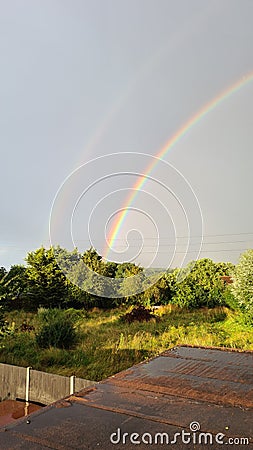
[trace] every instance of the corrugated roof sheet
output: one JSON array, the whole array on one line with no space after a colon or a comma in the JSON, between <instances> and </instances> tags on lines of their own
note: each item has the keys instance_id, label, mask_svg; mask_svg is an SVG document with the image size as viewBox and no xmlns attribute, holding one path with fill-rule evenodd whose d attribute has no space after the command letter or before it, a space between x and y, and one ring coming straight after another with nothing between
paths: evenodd
<instances>
[{"instance_id":1,"label":"corrugated roof sheet","mask_svg":"<svg viewBox=\"0 0 253 450\"><path fill-rule=\"evenodd\" d=\"M141 449L154 448L161 449L170 446L176 449L195 448L205 448L216 449L222 446L216 442L199 444L199 431L194 432L199 426L202 433L211 433L214 441L217 434L222 433L224 442L233 439L240 444L229 445L229 448L245 448L244 444L239 443L241 438L247 438L249 443L247 447L253 446L253 352L230 351L218 349L181 346L168 350L157 357L126 370L74 395L53 404L31 415L28 424L26 418L8 426L0 431L0 449L97 449L132 449L137 447ZM190 433L191 444L185 444L180 436L176 444L172 443L175 433L182 434L183 430ZM132 433L138 433L140 442L138 445L131 442ZM166 433L170 440L169 444L160 441L161 437L158 433ZM159 443L151 445L142 441L157 437ZM120 438L118 443L112 443L111 439L116 441Z\"/></svg>"}]
</instances>

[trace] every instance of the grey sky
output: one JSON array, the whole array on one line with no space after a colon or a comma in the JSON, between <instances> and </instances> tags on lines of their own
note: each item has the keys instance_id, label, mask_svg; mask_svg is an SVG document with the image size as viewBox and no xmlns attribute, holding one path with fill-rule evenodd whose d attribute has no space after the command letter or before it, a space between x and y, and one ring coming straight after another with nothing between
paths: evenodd
<instances>
[{"instance_id":1,"label":"grey sky","mask_svg":"<svg viewBox=\"0 0 253 450\"><path fill-rule=\"evenodd\" d=\"M8 266L22 261L27 252L49 242L48 224L51 205L59 186L72 171L93 158L116 152L143 152L155 156L167 140L205 104L239 79L253 71L253 2L249 0L184 0L174 1L126 0L122 1L36 0L0 1L0 55L1 61L0 112L1 184L2 196L0 234L0 265ZM204 221L204 243L202 256L209 256L216 260L236 261L242 248L253 247L253 236L251 198L252 192L253 80L219 105L192 128L164 158L178 168L191 184L200 202ZM87 225L92 206L111 190L129 187L137 180L124 178L108 180L108 190L98 184L94 196L80 202L80 216L77 235L84 248L89 247ZM92 223L92 240L100 252L104 247L103 228L109 213L124 205L125 191L104 208L102 204ZM128 229L143 225L142 234L150 241L146 251L149 256L153 251L153 227L130 212L117 238L120 245ZM170 224L166 236L166 224L164 220L160 224L158 203L153 205L153 216L161 230L161 255L172 241L173 235ZM103 174L120 168L109 164L101 168ZM132 156L132 171L141 170L141 164ZM143 209L148 209L149 199L138 196ZM99 163L90 175L91 183L100 172ZM158 165L152 174L159 180L163 169ZM154 194L157 189L148 181L145 188ZM85 186L86 179L82 187L76 185L75 198ZM161 256L158 263L167 264L166 256ZM149 263L144 254L138 261L142 263ZM134 249L138 240L136 235L131 242ZM58 220L64 222L64 207ZM161 192L156 194L166 203ZM136 197L136 208L141 207Z\"/></svg>"}]
</instances>

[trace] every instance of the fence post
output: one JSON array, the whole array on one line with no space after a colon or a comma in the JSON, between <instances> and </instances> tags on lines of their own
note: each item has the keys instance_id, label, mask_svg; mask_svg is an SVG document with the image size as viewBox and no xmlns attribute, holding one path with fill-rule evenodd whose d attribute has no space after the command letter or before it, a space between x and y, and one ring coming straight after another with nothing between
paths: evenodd
<instances>
[{"instance_id":1,"label":"fence post","mask_svg":"<svg viewBox=\"0 0 253 450\"><path fill-rule=\"evenodd\" d=\"M73 395L75 391L75 375L71 375L73 376L70 376L70 395Z\"/></svg>"},{"instance_id":2,"label":"fence post","mask_svg":"<svg viewBox=\"0 0 253 450\"><path fill-rule=\"evenodd\" d=\"M26 401L25 414L26 416L28 413L29 397L30 378L30 371L31 367L27 367L26 370L26 384L25 401Z\"/></svg>"}]
</instances>

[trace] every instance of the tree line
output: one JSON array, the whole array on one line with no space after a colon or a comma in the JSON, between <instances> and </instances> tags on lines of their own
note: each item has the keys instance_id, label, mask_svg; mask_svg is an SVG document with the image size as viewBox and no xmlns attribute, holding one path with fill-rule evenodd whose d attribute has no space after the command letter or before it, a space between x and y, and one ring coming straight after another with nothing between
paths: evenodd
<instances>
[{"instance_id":1,"label":"tree line","mask_svg":"<svg viewBox=\"0 0 253 450\"><path fill-rule=\"evenodd\" d=\"M195 308L200 307L213 307L218 305L235 304L243 310L248 316L252 316L253 304L253 250L249 250L242 255L239 262L236 266L230 263L215 262L208 258L195 261L187 276L180 282L178 282L179 269L166 271L156 283L147 288L144 292L131 296L124 296L124 280L136 274L141 274L144 268L132 263L125 263L105 262L95 249L91 248L80 254L76 249L70 252L65 249L57 248L57 253L70 264L74 261L84 262L92 270L88 272L81 289L64 275L55 258L55 250L52 246L48 249L43 247L28 253L25 259L26 265L14 265L7 271L4 267L0 267L0 298L1 306L7 309L22 309L33 311L40 307L49 308L91 308L95 306L105 308L110 308L124 304L136 304L148 306L172 303L181 307ZM106 298L90 294L84 289L94 282L93 271L106 277L121 278L121 298ZM229 289L222 279L222 276L232 276L233 283ZM73 266L75 271L72 275L71 280L78 279L80 267L78 263Z\"/></svg>"}]
</instances>

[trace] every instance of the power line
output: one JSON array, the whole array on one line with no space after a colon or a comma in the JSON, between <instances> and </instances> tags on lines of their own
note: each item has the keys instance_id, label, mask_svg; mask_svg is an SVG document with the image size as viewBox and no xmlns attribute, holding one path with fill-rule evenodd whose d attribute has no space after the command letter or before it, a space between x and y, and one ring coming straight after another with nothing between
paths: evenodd
<instances>
[{"instance_id":1,"label":"power line","mask_svg":"<svg viewBox=\"0 0 253 450\"><path fill-rule=\"evenodd\" d=\"M216 245L225 244L232 245L238 243L249 242L244 240L238 240L240 241L226 242L228 241L212 242L203 242L202 244L203 246L208 245ZM168 244L164 244L160 243L160 246L165 247L175 247L175 243ZM118 245L113 248L121 249L119 248L124 248L126 247L122 245ZM139 246L130 244L129 246L132 248L139 248ZM146 246L149 247L155 247L155 245L150 245L150 244ZM192 243L189 245L200 245L197 243ZM182 246L184 244L177 244ZM252 246L253 244L253 238L252 240Z\"/></svg>"},{"instance_id":2,"label":"power line","mask_svg":"<svg viewBox=\"0 0 253 450\"><path fill-rule=\"evenodd\" d=\"M221 237L228 236L241 236L252 235L253 237L253 232L249 232L251 233L231 233L221 234L203 235L203 238ZM202 238L202 235L187 235L183 236L178 236L175 238L179 239L183 239L196 238ZM145 240L153 240L157 239L157 237L149 236L145 236ZM76 239L77 242L90 242L90 240L86 239ZM125 238L115 238L114 241L120 241L127 242ZM159 240L167 240L172 238L166 237L159 237ZM137 240L139 240L139 238L131 238L132 241Z\"/></svg>"},{"instance_id":3,"label":"power line","mask_svg":"<svg viewBox=\"0 0 253 450\"><path fill-rule=\"evenodd\" d=\"M245 248L241 249L227 249L205 250L201 250L200 253L205 253L224 252L240 252L248 250L248 248ZM175 251L175 254L183 254L194 253L197 251L195 250L191 250L189 251ZM141 254L152 253L153 255L154 251L147 251L143 250L142 249ZM159 251L158 253L158 257L161 254L168 254L167 252L163 252Z\"/></svg>"},{"instance_id":4,"label":"power line","mask_svg":"<svg viewBox=\"0 0 253 450\"><path fill-rule=\"evenodd\" d=\"M218 237L231 236L248 236L252 235L252 238L251 237L245 240L233 240L232 243L237 242L247 242L247 241L252 239L253 240L253 232L244 232L240 233L235 233L213 234L207 234L203 235L203 239L208 238ZM2 244L3 247L9 247L24 248L20 246L20 241L16 244L13 242L7 241ZM188 235L184 235L182 236L177 236L176 239L202 238L202 236L200 235L194 235L190 236ZM75 242L86 243L90 244L91 246L91 241L88 239L75 239ZM144 236L145 241L146 240L157 240L158 238L157 237L149 236ZM126 238L117 238L113 240L115 241L120 241L126 243L127 243ZM162 237L162 235L159 239L159 241L165 241L170 239L172 238L166 237ZM131 241L138 241L141 239L139 238L131 238ZM22 245L26 245L25 241L29 240L26 238L22 238L22 241L25 243ZM231 242L225 241L220 241L217 243L229 243ZM100 241L104 243L104 239ZM211 244L214 242L209 242L211 243L207 243L207 244Z\"/></svg>"}]
</instances>

